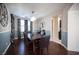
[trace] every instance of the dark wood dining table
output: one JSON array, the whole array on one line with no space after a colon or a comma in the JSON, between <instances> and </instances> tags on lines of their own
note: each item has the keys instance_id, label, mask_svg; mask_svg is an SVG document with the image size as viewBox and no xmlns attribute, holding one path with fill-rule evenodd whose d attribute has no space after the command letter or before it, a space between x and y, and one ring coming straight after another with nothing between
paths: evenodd
<instances>
[{"instance_id":1,"label":"dark wood dining table","mask_svg":"<svg viewBox=\"0 0 79 59\"><path fill-rule=\"evenodd\" d=\"M35 52L35 40L38 40L42 38L42 35L38 34L33 34L33 35L30 33L28 33L28 37L31 42L32 42L33 46L33 52Z\"/></svg>"},{"instance_id":2,"label":"dark wood dining table","mask_svg":"<svg viewBox=\"0 0 79 59\"><path fill-rule=\"evenodd\" d=\"M28 36L29 39L32 40L38 39L42 38L42 35L38 34L33 34L33 35L29 33Z\"/></svg>"}]
</instances>

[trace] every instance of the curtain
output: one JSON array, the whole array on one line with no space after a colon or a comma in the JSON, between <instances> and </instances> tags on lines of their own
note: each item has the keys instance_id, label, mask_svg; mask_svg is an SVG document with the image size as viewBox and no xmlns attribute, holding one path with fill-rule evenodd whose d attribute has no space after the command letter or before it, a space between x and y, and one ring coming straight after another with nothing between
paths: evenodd
<instances>
[{"instance_id":1,"label":"curtain","mask_svg":"<svg viewBox=\"0 0 79 59\"><path fill-rule=\"evenodd\" d=\"M15 38L15 20L13 14L11 14L11 38L10 40L12 43Z\"/></svg>"},{"instance_id":2,"label":"curtain","mask_svg":"<svg viewBox=\"0 0 79 59\"><path fill-rule=\"evenodd\" d=\"M25 33L29 32L28 31L28 20L23 21L25 22L24 25L25 23L24 27L25 25Z\"/></svg>"},{"instance_id":3,"label":"curtain","mask_svg":"<svg viewBox=\"0 0 79 59\"><path fill-rule=\"evenodd\" d=\"M21 39L21 27L20 29L21 25L20 19L18 19L17 26L18 32L17 30L18 35L18 39Z\"/></svg>"},{"instance_id":4,"label":"curtain","mask_svg":"<svg viewBox=\"0 0 79 59\"><path fill-rule=\"evenodd\" d=\"M33 26L32 22L31 20L30 25L30 30L32 34L32 27L33 29L32 24Z\"/></svg>"},{"instance_id":5,"label":"curtain","mask_svg":"<svg viewBox=\"0 0 79 59\"><path fill-rule=\"evenodd\" d=\"M24 38L26 39L27 38L28 26L28 20L24 20Z\"/></svg>"},{"instance_id":6,"label":"curtain","mask_svg":"<svg viewBox=\"0 0 79 59\"><path fill-rule=\"evenodd\" d=\"M29 38L32 38L32 22L30 20L30 31L28 31L28 20L23 21L26 23L24 23L25 25L25 34L31 33L30 34L31 37Z\"/></svg>"},{"instance_id":7,"label":"curtain","mask_svg":"<svg viewBox=\"0 0 79 59\"><path fill-rule=\"evenodd\" d=\"M30 28L31 36L30 34L31 38L31 40L33 35L32 30L32 20L30 23Z\"/></svg>"}]
</instances>

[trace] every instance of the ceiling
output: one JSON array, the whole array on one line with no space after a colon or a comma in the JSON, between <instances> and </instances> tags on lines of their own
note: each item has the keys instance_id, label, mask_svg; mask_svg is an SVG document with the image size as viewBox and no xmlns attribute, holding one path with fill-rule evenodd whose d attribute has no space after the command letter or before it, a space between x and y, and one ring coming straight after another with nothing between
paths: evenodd
<instances>
[{"instance_id":1,"label":"ceiling","mask_svg":"<svg viewBox=\"0 0 79 59\"><path fill-rule=\"evenodd\" d=\"M75 5L74 3L70 9L70 11L73 10L71 11L78 10L79 10L79 3L75 3Z\"/></svg>"},{"instance_id":2,"label":"ceiling","mask_svg":"<svg viewBox=\"0 0 79 59\"><path fill-rule=\"evenodd\" d=\"M28 17L29 18L33 16L35 16L37 18L45 16L54 12L60 11L61 10L62 11L65 7L69 5L68 3L6 3L6 4L9 9L10 13L12 13L18 16L24 17ZM34 14L32 14L32 11L34 11Z\"/></svg>"}]
</instances>

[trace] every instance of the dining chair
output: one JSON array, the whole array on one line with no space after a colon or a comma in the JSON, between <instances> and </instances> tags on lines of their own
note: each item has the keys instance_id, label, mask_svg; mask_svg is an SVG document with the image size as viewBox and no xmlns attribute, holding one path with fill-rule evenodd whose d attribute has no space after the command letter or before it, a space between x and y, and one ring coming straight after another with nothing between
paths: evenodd
<instances>
[{"instance_id":1,"label":"dining chair","mask_svg":"<svg viewBox=\"0 0 79 59\"><path fill-rule=\"evenodd\" d=\"M33 41L33 53L36 54L40 54L40 40L42 39L36 39L34 40Z\"/></svg>"},{"instance_id":2,"label":"dining chair","mask_svg":"<svg viewBox=\"0 0 79 59\"><path fill-rule=\"evenodd\" d=\"M33 41L33 48L34 54L43 54L44 49L46 49L47 52L45 53L48 53L48 48L49 44L50 36L43 36L39 39L37 39Z\"/></svg>"},{"instance_id":3,"label":"dining chair","mask_svg":"<svg viewBox=\"0 0 79 59\"><path fill-rule=\"evenodd\" d=\"M50 35L47 36L43 36L41 40L40 41L40 45L41 53L45 52L44 51L45 48L47 52L48 55L48 50L50 38Z\"/></svg>"}]
</instances>

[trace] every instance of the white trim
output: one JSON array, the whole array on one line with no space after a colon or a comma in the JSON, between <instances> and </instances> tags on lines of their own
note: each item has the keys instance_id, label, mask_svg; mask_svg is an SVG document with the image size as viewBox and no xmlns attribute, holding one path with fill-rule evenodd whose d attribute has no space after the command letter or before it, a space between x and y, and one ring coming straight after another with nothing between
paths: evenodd
<instances>
[{"instance_id":1,"label":"white trim","mask_svg":"<svg viewBox=\"0 0 79 59\"><path fill-rule=\"evenodd\" d=\"M10 31L3 31L1 32L0 33L1 33L12 32Z\"/></svg>"},{"instance_id":2,"label":"white trim","mask_svg":"<svg viewBox=\"0 0 79 59\"><path fill-rule=\"evenodd\" d=\"M7 47L2 54L3 56L5 54L9 47L10 47L11 43L7 46Z\"/></svg>"},{"instance_id":3,"label":"white trim","mask_svg":"<svg viewBox=\"0 0 79 59\"><path fill-rule=\"evenodd\" d=\"M66 50L68 50L66 46L64 44L60 43L58 44L62 45Z\"/></svg>"},{"instance_id":4,"label":"white trim","mask_svg":"<svg viewBox=\"0 0 79 59\"><path fill-rule=\"evenodd\" d=\"M79 51L70 49L68 47L68 51L72 51L79 52Z\"/></svg>"}]
</instances>

